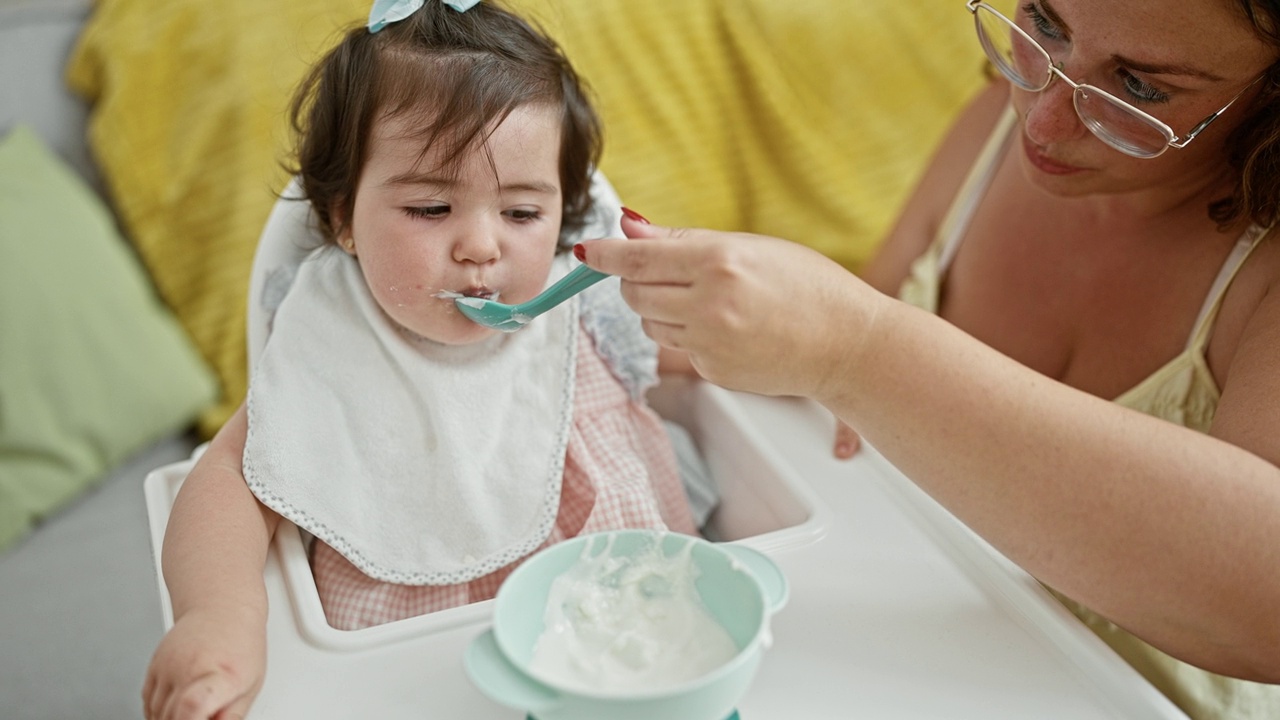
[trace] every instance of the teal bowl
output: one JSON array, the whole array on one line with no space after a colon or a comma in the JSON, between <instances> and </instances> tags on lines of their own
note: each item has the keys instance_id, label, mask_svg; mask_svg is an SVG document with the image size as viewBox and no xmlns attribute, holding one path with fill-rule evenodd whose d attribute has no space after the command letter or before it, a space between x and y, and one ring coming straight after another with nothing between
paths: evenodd
<instances>
[{"instance_id":1,"label":"teal bowl","mask_svg":"<svg viewBox=\"0 0 1280 720\"><path fill-rule=\"evenodd\" d=\"M471 679L483 694L502 704L525 712L538 720L653 720L726 720L746 691L771 640L769 618L786 604L788 593L786 578L769 557L744 546L714 543L686 536L642 530L623 530L582 536L547 548L527 560L508 577L496 596L493 626L469 645L464 664ZM607 550L612 557L630 557L652 550L659 541L666 557L678 554L692 541L691 557L696 570L695 588L707 610L725 628L738 650L734 656L718 667L686 683L651 691L587 692L534 677L527 669L544 628L544 615L551 584L588 552L594 558Z\"/></svg>"}]
</instances>

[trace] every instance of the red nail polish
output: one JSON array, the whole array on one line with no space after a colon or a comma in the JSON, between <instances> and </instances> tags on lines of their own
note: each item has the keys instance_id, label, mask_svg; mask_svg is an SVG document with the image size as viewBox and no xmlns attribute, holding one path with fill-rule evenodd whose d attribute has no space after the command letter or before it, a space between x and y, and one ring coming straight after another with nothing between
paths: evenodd
<instances>
[{"instance_id":1,"label":"red nail polish","mask_svg":"<svg viewBox=\"0 0 1280 720\"><path fill-rule=\"evenodd\" d=\"M579 243L574 245L573 249L573 253L576 258L580 261L585 261L586 250L583 244Z\"/></svg>"},{"instance_id":2,"label":"red nail polish","mask_svg":"<svg viewBox=\"0 0 1280 720\"><path fill-rule=\"evenodd\" d=\"M652 224L645 217L635 211L623 206L621 209L622 213L628 218L646 224Z\"/></svg>"}]
</instances>

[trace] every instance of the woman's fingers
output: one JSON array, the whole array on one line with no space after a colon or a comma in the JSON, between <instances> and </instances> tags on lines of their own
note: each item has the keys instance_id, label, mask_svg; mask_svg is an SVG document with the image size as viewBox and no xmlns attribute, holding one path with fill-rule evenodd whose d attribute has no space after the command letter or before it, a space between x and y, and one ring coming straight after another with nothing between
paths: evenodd
<instances>
[{"instance_id":1,"label":"woman's fingers","mask_svg":"<svg viewBox=\"0 0 1280 720\"><path fill-rule=\"evenodd\" d=\"M586 264L599 271L619 276L630 282L646 284L669 284L687 286L696 280L695 260L704 249L708 241L721 234L697 229L669 228L624 217L621 228L630 240L607 239L590 241L580 244L585 254L581 258Z\"/></svg>"},{"instance_id":2,"label":"woman's fingers","mask_svg":"<svg viewBox=\"0 0 1280 720\"><path fill-rule=\"evenodd\" d=\"M665 228L653 225L647 219L625 207L622 208L623 216L620 223L627 238L635 238L654 237L662 234Z\"/></svg>"},{"instance_id":3,"label":"woman's fingers","mask_svg":"<svg viewBox=\"0 0 1280 720\"><path fill-rule=\"evenodd\" d=\"M846 423L837 418L836 425L834 452L835 456L840 459L848 459L854 456L860 448L861 443L860 436Z\"/></svg>"},{"instance_id":4,"label":"woman's fingers","mask_svg":"<svg viewBox=\"0 0 1280 720\"><path fill-rule=\"evenodd\" d=\"M660 346L682 352L686 350L682 343L683 326L670 324L642 318L642 328L647 335ZM692 369L697 373L697 359L687 354L687 361Z\"/></svg>"},{"instance_id":5,"label":"woman's fingers","mask_svg":"<svg viewBox=\"0 0 1280 720\"><path fill-rule=\"evenodd\" d=\"M630 282L649 284L669 284L687 286L694 280L687 254L667 238L653 238L641 241L608 239L591 241L581 244L585 249L584 262L598 271L621 277Z\"/></svg>"},{"instance_id":6,"label":"woman's fingers","mask_svg":"<svg viewBox=\"0 0 1280 720\"><path fill-rule=\"evenodd\" d=\"M589 240L576 249L583 262L600 271L621 277L622 297L644 319L646 332L661 345L686 350L699 375L719 385L766 394L813 394L822 388L830 377L844 376L875 310L880 296L831 260L804 245L765 236L698 229L675 229L652 225L628 218L621 225L629 240Z\"/></svg>"},{"instance_id":7,"label":"woman's fingers","mask_svg":"<svg viewBox=\"0 0 1280 720\"><path fill-rule=\"evenodd\" d=\"M625 302L638 314L646 319L662 323L683 327L688 313L687 305L693 298L688 286L680 286L660 284L639 284L632 282L624 282L621 286L621 294Z\"/></svg>"}]
</instances>

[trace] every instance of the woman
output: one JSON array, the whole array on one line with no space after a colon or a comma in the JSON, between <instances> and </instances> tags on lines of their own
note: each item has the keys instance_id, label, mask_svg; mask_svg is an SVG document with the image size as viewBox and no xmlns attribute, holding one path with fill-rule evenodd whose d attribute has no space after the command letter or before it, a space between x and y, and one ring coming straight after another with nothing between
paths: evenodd
<instances>
[{"instance_id":1,"label":"woman","mask_svg":"<svg viewBox=\"0 0 1280 720\"><path fill-rule=\"evenodd\" d=\"M592 267L624 277L624 294L659 343L687 351L699 373L714 382L759 393L807 395L824 404L962 520L1051 588L1129 661L1196 718L1280 717L1280 672L1280 417L1280 242L1269 232L1280 196L1280 4L1272 0L1027 0L1007 19L976 0L968 5L999 78L958 119L880 253L860 281L809 249L772 238L656 227L631 219L623 227L635 239L588 242L577 250Z\"/></svg>"}]
</instances>

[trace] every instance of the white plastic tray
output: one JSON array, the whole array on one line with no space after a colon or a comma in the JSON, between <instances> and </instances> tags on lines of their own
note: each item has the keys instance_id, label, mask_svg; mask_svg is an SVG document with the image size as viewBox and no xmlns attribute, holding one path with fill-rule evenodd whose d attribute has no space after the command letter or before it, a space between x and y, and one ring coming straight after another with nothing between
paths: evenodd
<instances>
[{"instance_id":1,"label":"white plastic tray","mask_svg":"<svg viewBox=\"0 0 1280 720\"><path fill-rule=\"evenodd\" d=\"M825 412L808 402L737 394L697 382L673 382L652 398L659 411L689 428L720 485L724 502L710 522L709 534L768 552L788 575L792 601L773 621L775 643L739 709L743 720L777 720L866 717L921 718L1093 718L1186 720L1182 714L1027 576L967 530L870 449L850 463L831 459L832 424ZM490 701L473 688L462 669L463 650L490 622L492 601L356 632L336 631L325 624L296 529L285 524L279 533L265 570L271 613L268 625L268 674L252 718L517 718L521 715ZM159 548L172 499L191 463L163 466L146 477L145 487L154 547ZM168 596L160 580L166 624L172 624Z\"/></svg>"}]
</instances>

